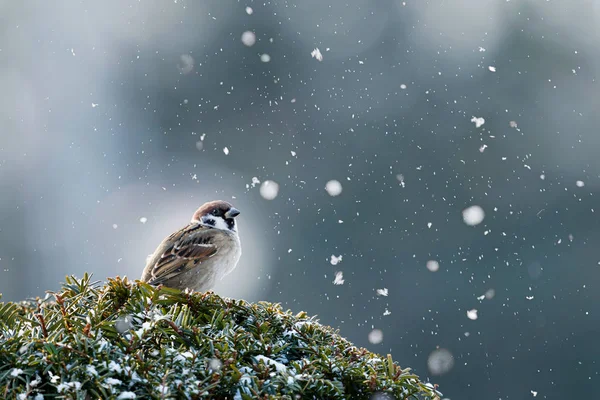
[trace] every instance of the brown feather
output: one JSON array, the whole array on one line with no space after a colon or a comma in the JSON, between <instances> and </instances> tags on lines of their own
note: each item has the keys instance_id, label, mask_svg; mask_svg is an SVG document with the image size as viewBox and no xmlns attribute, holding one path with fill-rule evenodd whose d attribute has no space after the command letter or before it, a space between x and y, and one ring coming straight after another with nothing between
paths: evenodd
<instances>
[{"instance_id":1,"label":"brown feather","mask_svg":"<svg viewBox=\"0 0 600 400\"><path fill-rule=\"evenodd\" d=\"M152 267L150 283L156 285L178 274L187 269L192 269L217 253L217 249L214 245L209 244L211 235L218 234L217 230L197 224L191 224L168 237L161 245L164 249L161 256Z\"/></svg>"},{"instance_id":2,"label":"brown feather","mask_svg":"<svg viewBox=\"0 0 600 400\"><path fill-rule=\"evenodd\" d=\"M148 258L140 280L155 285L163 284L169 287L184 289L205 290L212 288L217 280L223 277L236 267L241 254L241 248L234 218L241 213L228 202L218 200L206 203L196 210L190 224L169 236L160 243L153 255Z\"/></svg>"}]
</instances>

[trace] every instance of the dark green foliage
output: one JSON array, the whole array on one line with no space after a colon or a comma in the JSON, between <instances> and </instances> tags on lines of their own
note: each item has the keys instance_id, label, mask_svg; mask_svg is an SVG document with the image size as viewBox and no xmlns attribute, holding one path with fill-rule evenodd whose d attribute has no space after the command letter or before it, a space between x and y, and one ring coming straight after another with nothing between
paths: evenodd
<instances>
[{"instance_id":1,"label":"dark green foliage","mask_svg":"<svg viewBox=\"0 0 600 400\"><path fill-rule=\"evenodd\" d=\"M0 399L46 399L57 398L80 399L197 399L295 399L369 399L374 393L382 392L399 399L411 398L438 399L432 387L424 384L407 369L402 370L390 357L383 358L354 346L331 329L302 313L295 315L281 310L280 306L264 302L252 304L240 300L224 299L212 293L188 293L166 288L156 289L148 285L117 278L102 286L91 282L87 275L80 280L70 276L59 293L52 293L47 299L20 303L0 303Z\"/></svg>"}]
</instances>

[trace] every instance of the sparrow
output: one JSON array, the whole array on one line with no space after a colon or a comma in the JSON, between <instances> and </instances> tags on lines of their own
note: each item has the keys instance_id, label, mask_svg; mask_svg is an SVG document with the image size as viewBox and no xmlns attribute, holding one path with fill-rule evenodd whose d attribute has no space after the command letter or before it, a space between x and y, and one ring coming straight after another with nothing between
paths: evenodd
<instances>
[{"instance_id":1,"label":"sparrow","mask_svg":"<svg viewBox=\"0 0 600 400\"><path fill-rule=\"evenodd\" d=\"M141 281L157 286L161 284L168 287L183 290L187 288L197 291L206 291L212 288L217 280L221 279L235 268L241 256L241 246L235 218L241 213L229 203L225 201L218 200L206 203L197 209L188 225L175 232L163 240L152 255L148 257L147 262L142 274Z\"/></svg>"}]
</instances>

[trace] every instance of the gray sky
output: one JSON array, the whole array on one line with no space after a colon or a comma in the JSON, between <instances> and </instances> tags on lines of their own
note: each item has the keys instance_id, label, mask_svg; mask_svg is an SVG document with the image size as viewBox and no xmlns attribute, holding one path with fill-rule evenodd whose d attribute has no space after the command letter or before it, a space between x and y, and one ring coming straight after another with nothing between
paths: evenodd
<instances>
[{"instance_id":1,"label":"gray sky","mask_svg":"<svg viewBox=\"0 0 600 400\"><path fill-rule=\"evenodd\" d=\"M187 223L200 203L218 198L233 202L241 210L240 225L244 254L237 270L216 288L222 295L283 303L285 308L317 315L358 345L386 355L437 383L448 398L529 399L563 399L592 394L598 382L599 276L597 197L600 185L598 91L600 5L590 1L391 1L173 1L87 1L56 4L0 2L0 291L6 300L18 300L56 289L66 274L92 273L99 281L119 274L138 279L146 257L165 236ZM436 348L448 349L454 362L449 371L437 377L427 365L428 358ZM486 217L476 227L464 224L462 211L473 204L482 207ZM269 201L259 194L262 181L274 180L279 188L276 198ZM341 182L342 192L333 197L324 189L330 179ZM241 42L246 30L256 35L252 47ZM432 259L440 264L436 273L425 267ZM337 272L343 273L343 285L333 284ZM322 62L310 55L318 47ZM331 255L342 259L332 266Z\"/></svg>"}]
</instances>

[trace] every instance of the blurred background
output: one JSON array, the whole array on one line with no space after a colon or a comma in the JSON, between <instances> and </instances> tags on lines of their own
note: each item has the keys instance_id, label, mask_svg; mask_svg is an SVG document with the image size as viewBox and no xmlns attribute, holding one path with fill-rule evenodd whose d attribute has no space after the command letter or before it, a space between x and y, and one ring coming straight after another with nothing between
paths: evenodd
<instances>
[{"instance_id":1,"label":"blurred background","mask_svg":"<svg viewBox=\"0 0 600 400\"><path fill-rule=\"evenodd\" d=\"M226 199L242 211L239 221L244 254L238 268L215 288L220 295L282 303L283 308L315 314L356 344L382 354L390 353L401 365L438 384L446 399L547 399L592 398L599 379L600 230L598 224L600 185L599 135L600 3L592 1L492 0L207 1L109 0L68 2L0 2L0 289L4 300L20 300L57 289L66 275L90 272L99 280L118 275L139 278L146 258L166 235L186 224L197 207L207 200Z\"/></svg>"}]
</instances>

